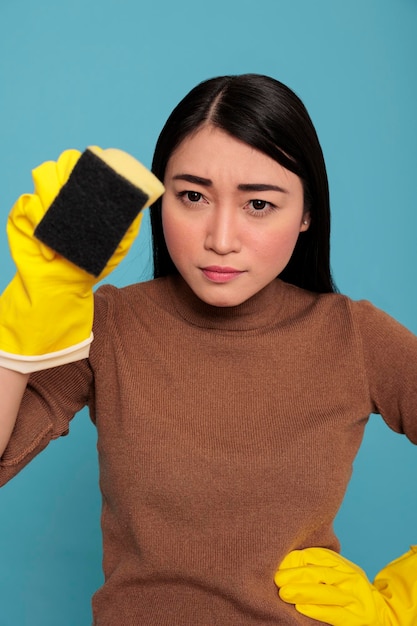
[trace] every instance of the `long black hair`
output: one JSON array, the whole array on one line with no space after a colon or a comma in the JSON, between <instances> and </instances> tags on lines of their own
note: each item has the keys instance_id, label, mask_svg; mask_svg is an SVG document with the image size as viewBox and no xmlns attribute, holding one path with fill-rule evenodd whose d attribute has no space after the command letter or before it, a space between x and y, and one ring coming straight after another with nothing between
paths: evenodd
<instances>
[{"instance_id":1,"label":"long black hair","mask_svg":"<svg viewBox=\"0 0 417 626\"><path fill-rule=\"evenodd\" d=\"M300 234L290 261L279 277L284 281L312 291L323 293L336 291L330 268L330 206L327 174L322 151L314 126L304 105L297 95L284 84L270 77L256 74L245 74L213 78L199 84L189 92L173 110L161 132L156 145L152 166L152 170L159 179L163 181L168 160L183 140L204 125L209 124L224 131L233 137L264 153L301 178L304 190L304 210L310 212L310 225L308 230ZM162 203L160 198L151 208L154 272L155 278L178 273L168 251L163 234L161 209Z\"/></svg>"}]
</instances>

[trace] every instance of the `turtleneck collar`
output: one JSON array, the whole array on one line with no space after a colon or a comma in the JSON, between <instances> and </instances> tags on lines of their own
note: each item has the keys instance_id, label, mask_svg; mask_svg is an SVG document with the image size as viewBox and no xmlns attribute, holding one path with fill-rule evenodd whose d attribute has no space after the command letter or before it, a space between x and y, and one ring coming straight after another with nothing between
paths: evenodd
<instances>
[{"instance_id":1,"label":"turtleneck collar","mask_svg":"<svg viewBox=\"0 0 417 626\"><path fill-rule=\"evenodd\" d=\"M180 275L167 277L168 291L172 302L179 315L191 324L207 329L223 331L243 331L261 328L277 321L277 317L287 293L284 283L277 278L252 297L239 305L230 307L218 307L207 304L196 296Z\"/></svg>"}]
</instances>

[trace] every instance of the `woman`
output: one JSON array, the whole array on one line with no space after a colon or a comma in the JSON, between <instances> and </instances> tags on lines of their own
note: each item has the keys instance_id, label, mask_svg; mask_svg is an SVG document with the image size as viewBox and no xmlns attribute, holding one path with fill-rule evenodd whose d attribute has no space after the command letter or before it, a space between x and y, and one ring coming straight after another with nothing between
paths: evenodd
<instances>
[{"instance_id":1,"label":"woman","mask_svg":"<svg viewBox=\"0 0 417 626\"><path fill-rule=\"evenodd\" d=\"M166 192L151 208L154 249L155 280L121 289L105 286L95 296L94 338L87 359L61 341L81 318L82 333L70 333L77 348L90 337L83 321L89 318L79 296L91 291L94 281L62 258L50 259L28 230L25 240L39 260L34 290L52 311L60 303L47 288L66 276L65 310L55 311L58 329L37 332L49 345L30 354L31 377L19 372L8 344L0 339L3 366L0 391L4 397L1 480L7 481L54 438L67 433L72 416L87 403L98 431L105 583L92 599L95 626L143 624L260 625L316 623L295 596L291 574L296 571L298 582L313 569L310 557L305 564L295 557L312 546L321 546L335 561L324 563L324 570L334 572L340 564L332 523L342 501L369 413L379 411L390 426L417 442L416 399L417 338L369 303L357 303L335 293L329 266L329 203L326 170L316 133L304 105L286 86L266 76L246 75L208 80L191 91L169 117L156 146L152 170L164 184ZM24 204L35 225L70 174L79 155L64 157L51 171L37 170L34 195ZM397 611L365 580L363 594L378 598L374 614ZM121 259L134 235L134 228L125 239L123 254L116 253L105 272ZM276 579L282 598L278 596L273 577L279 565L289 580ZM58 353L62 366L41 370ZM0 309L2 328L7 328L7 306ZM327 624L332 617L315 612L313 616ZM20 355L25 355L25 331L21 332ZM97 154L113 166L110 154ZM31 324L36 316L33 305L28 314ZM33 202L43 210L30 212Z\"/></svg>"}]
</instances>

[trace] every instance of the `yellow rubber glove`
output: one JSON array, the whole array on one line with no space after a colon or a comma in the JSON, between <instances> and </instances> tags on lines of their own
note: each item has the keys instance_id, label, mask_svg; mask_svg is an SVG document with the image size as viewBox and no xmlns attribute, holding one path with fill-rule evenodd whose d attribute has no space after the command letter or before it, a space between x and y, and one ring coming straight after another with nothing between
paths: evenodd
<instances>
[{"instance_id":1,"label":"yellow rubber glove","mask_svg":"<svg viewBox=\"0 0 417 626\"><path fill-rule=\"evenodd\" d=\"M32 372L87 357L92 337L93 307L93 286L113 270L126 255L139 231L142 213L135 219L99 277L95 277L58 255L33 236L34 230L65 183L71 184L70 175L81 154L78 150L66 150L55 163L51 161L42 164L33 171L34 193L22 195L17 201L9 216L7 227L10 249L18 271L0 298L0 366L22 372ZM91 151L125 179L149 195L148 205L153 203L164 191L162 184L146 168L127 153L115 149L103 150L94 146Z\"/></svg>"},{"instance_id":2,"label":"yellow rubber glove","mask_svg":"<svg viewBox=\"0 0 417 626\"><path fill-rule=\"evenodd\" d=\"M417 546L413 546L411 550L385 567L375 576L374 584L370 583L364 571L359 567L333 551L323 548L310 548L290 552L283 560L275 576L275 582L279 589L279 595L283 601L294 604L298 612L309 617L334 626L417 626Z\"/></svg>"}]
</instances>

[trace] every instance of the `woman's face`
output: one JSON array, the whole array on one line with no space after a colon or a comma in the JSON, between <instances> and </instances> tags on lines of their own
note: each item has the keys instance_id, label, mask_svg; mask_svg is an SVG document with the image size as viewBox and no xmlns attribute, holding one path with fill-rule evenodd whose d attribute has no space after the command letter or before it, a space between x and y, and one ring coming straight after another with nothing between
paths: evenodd
<instances>
[{"instance_id":1,"label":"woman's face","mask_svg":"<svg viewBox=\"0 0 417 626\"><path fill-rule=\"evenodd\" d=\"M279 275L290 259L300 232L307 230L309 223L309 214L303 212L303 188L300 178L283 167L271 158L213 126L205 126L183 141L169 159L164 180L166 191L162 199L162 215L164 234L169 253L180 274L198 297L208 304L220 307L239 305L257 293Z\"/></svg>"}]
</instances>

